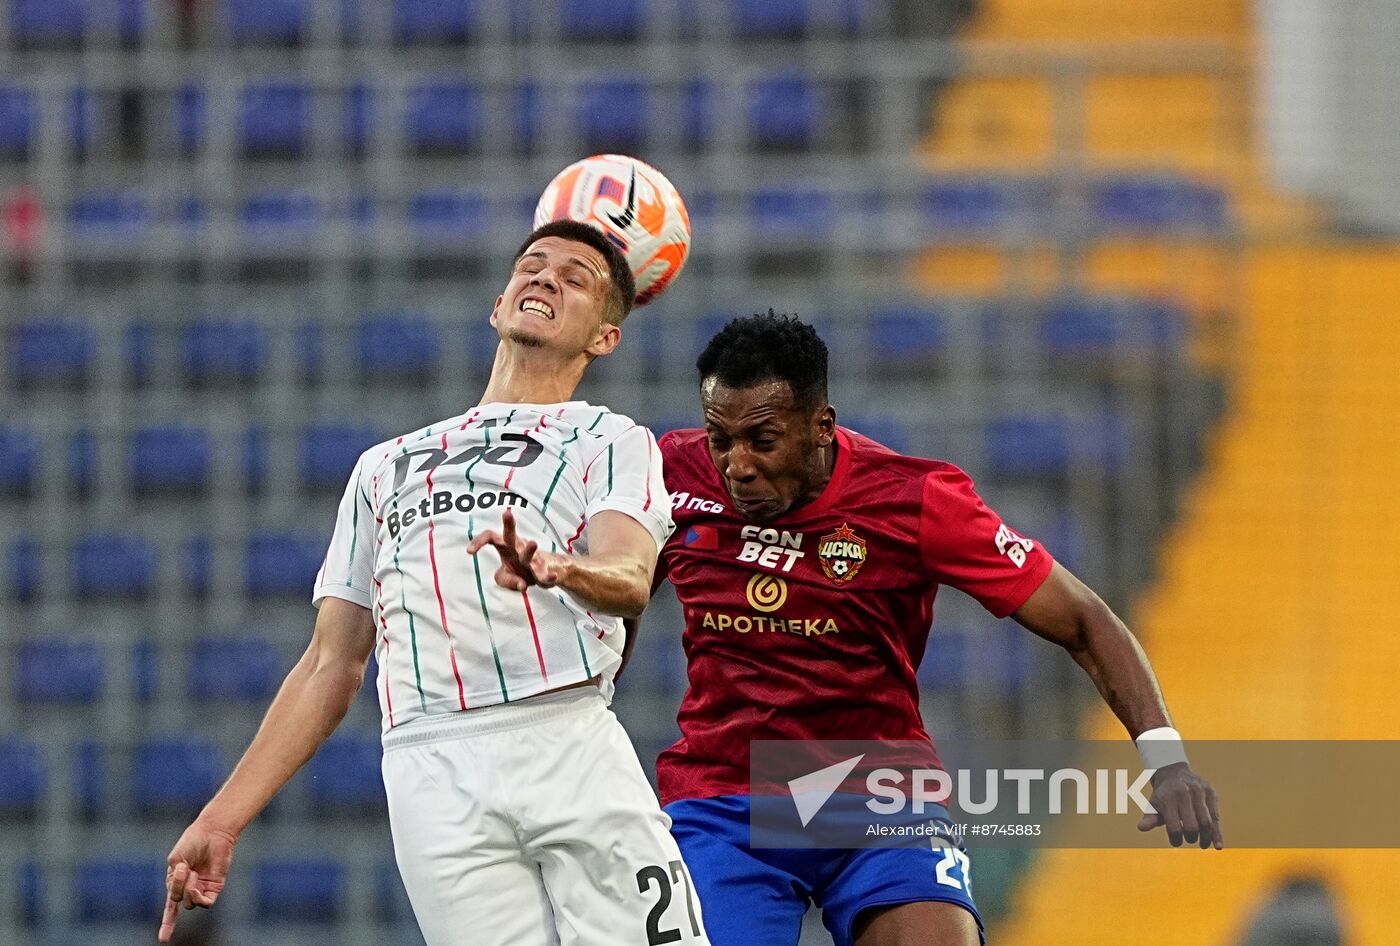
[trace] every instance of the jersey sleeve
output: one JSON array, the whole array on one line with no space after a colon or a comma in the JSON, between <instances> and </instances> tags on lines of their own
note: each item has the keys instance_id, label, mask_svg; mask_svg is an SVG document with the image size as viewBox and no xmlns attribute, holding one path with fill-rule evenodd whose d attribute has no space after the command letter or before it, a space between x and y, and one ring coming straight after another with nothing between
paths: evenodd
<instances>
[{"instance_id":1,"label":"jersey sleeve","mask_svg":"<svg viewBox=\"0 0 1400 946\"><path fill-rule=\"evenodd\" d=\"M643 525L652 536L659 551L674 530L670 497L665 486L661 453L650 431L641 425L629 428L612 441L590 464L585 476L585 516L590 519L602 511L612 510L622 512Z\"/></svg>"},{"instance_id":2,"label":"jersey sleeve","mask_svg":"<svg viewBox=\"0 0 1400 946\"><path fill-rule=\"evenodd\" d=\"M369 609L372 603L373 553L375 541L375 516L369 497L362 481L364 458L360 458L349 480L339 506L334 530L323 565L317 576L313 592L313 604L318 607L327 596L343 599Z\"/></svg>"},{"instance_id":3,"label":"jersey sleeve","mask_svg":"<svg viewBox=\"0 0 1400 946\"><path fill-rule=\"evenodd\" d=\"M1042 545L1013 531L984 503L967 474L953 467L929 473L924 482L919 538L923 561L934 579L965 592L998 618L1006 617L1019 608L1048 576L1055 561Z\"/></svg>"}]
</instances>

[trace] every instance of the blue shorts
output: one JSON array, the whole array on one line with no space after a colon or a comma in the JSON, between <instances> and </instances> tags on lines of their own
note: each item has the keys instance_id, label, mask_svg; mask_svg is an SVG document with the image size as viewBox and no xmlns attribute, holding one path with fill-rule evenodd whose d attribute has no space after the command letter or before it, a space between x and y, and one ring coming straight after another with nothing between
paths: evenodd
<instances>
[{"instance_id":1,"label":"blue shorts","mask_svg":"<svg viewBox=\"0 0 1400 946\"><path fill-rule=\"evenodd\" d=\"M970 895L966 853L959 848L926 846L853 849L750 848L750 797L733 795L673 802L664 808L673 820L672 832L690 871L703 908L705 924L712 946L796 946L808 903L818 904L836 946L852 946L855 921L866 909L922 901L939 901L957 904L972 913L981 932L983 924Z\"/></svg>"}]
</instances>

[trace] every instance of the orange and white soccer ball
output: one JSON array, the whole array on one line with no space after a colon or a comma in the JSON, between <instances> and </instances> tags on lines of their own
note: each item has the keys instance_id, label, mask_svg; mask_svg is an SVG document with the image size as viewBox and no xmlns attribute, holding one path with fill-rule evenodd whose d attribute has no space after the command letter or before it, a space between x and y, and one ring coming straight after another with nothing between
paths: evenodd
<instances>
[{"instance_id":1,"label":"orange and white soccer ball","mask_svg":"<svg viewBox=\"0 0 1400 946\"><path fill-rule=\"evenodd\" d=\"M620 248L632 269L636 284L635 305L645 305L661 294L683 267L691 245L691 227L687 209L678 191L660 171L641 161L626 155L607 154L588 157L565 168L546 187L537 205L534 217L535 228L553 220L571 219L595 225Z\"/></svg>"}]
</instances>

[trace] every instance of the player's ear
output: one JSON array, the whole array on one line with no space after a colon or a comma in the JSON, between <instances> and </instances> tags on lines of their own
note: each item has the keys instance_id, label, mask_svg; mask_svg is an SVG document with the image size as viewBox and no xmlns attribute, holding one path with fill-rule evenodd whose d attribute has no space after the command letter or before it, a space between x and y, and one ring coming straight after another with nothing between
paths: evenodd
<instances>
[{"instance_id":1,"label":"player's ear","mask_svg":"<svg viewBox=\"0 0 1400 946\"><path fill-rule=\"evenodd\" d=\"M816 444L821 447L829 446L834 441L836 422L836 411L832 405L827 404L820 410L815 419L817 431Z\"/></svg>"},{"instance_id":2,"label":"player's ear","mask_svg":"<svg viewBox=\"0 0 1400 946\"><path fill-rule=\"evenodd\" d=\"M492 326L495 327L497 323L497 315L504 299L503 295L498 295L497 299L492 310L489 321Z\"/></svg>"},{"instance_id":3,"label":"player's ear","mask_svg":"<svg viewBox=\"0 0 1400 946\"><path fill-rule=\"evenodd\" d=\"M609 354L616 348L620 341L621 333L619 327L607 321L602 321L593 342L584 351L594 357L600 357Z\"/></svg>"}]
</instances>

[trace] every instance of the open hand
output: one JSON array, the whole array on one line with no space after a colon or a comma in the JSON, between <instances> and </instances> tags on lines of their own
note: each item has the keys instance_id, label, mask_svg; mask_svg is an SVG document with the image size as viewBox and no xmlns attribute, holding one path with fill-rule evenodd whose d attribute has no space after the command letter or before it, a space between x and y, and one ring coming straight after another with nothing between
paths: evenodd
<instances>
[{"instance_id":1,"label":"open hand","mask_svg":"<svg viewBox=\"0 0 1400 946\"><path fill-rule=\"evenodd\" d=\"M532 585L548 588L558 584L562 580L569 557L540 551L535 541L524 542L517 536L513 512L507 508L503 513L502 529L499 533L494 530L487 530L477 535L467 547L467 553L474 555L487 546L495 547L501 558L501 564L494 576L496 583L502 587L522 592Z\"/></svg>"}]
</instances>

